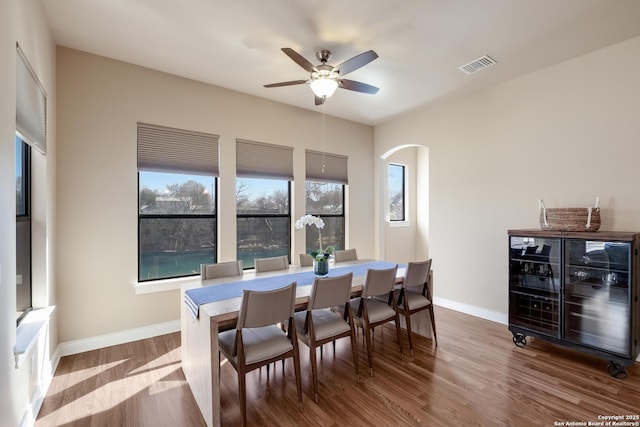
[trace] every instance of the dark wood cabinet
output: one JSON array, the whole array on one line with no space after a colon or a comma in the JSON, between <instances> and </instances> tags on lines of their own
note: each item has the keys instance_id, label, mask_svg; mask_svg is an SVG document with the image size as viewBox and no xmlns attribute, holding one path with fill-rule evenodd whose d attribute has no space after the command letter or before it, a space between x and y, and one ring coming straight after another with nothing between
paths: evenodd
<instances>
[{"instance_id":1,"label":"dark wood cabinet","mask_svg":"<svg viewBox=\"0 0 640 427\"><path fill-rule=\"evenodd\" d=\"M538 230L509 230L509 327L516 345L525 346L527 336L541 338L604 358L609 362L608 370L611 375L620 378L626 377L626 366L631 365L640 353L640 323L638 246L640 242L640 234L619 232L558 232Z\"/></svg>"}]
</instances>

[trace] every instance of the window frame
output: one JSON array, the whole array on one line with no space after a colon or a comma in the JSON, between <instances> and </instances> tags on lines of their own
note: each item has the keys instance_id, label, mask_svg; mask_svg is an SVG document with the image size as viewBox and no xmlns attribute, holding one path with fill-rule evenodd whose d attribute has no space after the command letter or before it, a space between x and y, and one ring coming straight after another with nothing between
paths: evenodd
<instances>
[{"instance_id":1,"label":"window frame","mask_svg":"<svg viewBox=\"0 0 640 427\"><path fill-rule=\"evenodd\" d=\"M218 229L219 225L217 216L218 212L218 177L213 175L215 192L213 199L214 212L210 214L142 214L140 211L140 169L137 173L137 185L138 189L137 194L138 199L137 206L138 215L137 234L137 261L138 269L137 279L138 283L149 283L149 282L197 276L200 272L189 274L184 274L172 276L166 276L150 278L141 278L141 241L140 237L142 221L148 219L177 219L186 220L211 219L214 221L213 234L213 240L215 243L213 251L213 259L216 263L218 259L218 246L217 242L219 233ZM176 175L206 175L190 172L170 172ZM148 171L141 171L144 172L154 172Z\"/></svg>"},{"instance_id":2,"label":"window frame","mask_svg":"<svg viewBox=\"0 0 640 427\"><path fill-rule=\"evenodd\" d=\"M346 185L341 183L337 183L329 181L323 181L308 179L305 182L305 210L306 214L310 214L318 217L324 220L327 218L342 218L342 232L343 240L342 242L344 247L335 247L336 250L346 249L346 204ZM341 185L342 189L342 213L340 214L319 213L309 212L307 205L307 182L315 182L325 184L334 184ZM318 249L317 238L313 245L310 245L309 239L306 239L306 253ZM306 228L311 229L311 226ZM313 229L314 233L317 230Z\"/></svg>"},{"instance_id":3,"label":"window frame","mask_svg":"<svg viewBox=\"0 0 640 427\"><path fill-rule=\"evenodd\" d=\"M407 211L406 188L407 184L406 165L390 162L387 169L388 171L387 179L388 185L388 191L387 204L389 211L388 219L390 223L397 224L407 222ZM401 168L402 174L402 187L401 192L402 214L402 218L392 218L392 198L390 181L391 181L391 167L397 167Z\"/></svg>"},{"instance_id":4,"label":"window frame","mask_svg":"<svg viewBox=\"0 0 640 427\"><path fill-rule=\"evenodd\" d=\"M291 207L292 196L291 192L292 184L291 180L286 180L287 184L288 200L288 213L284 214L265 214L267 213L258 214L238 213L237 208L237 198L236 201L236 225L237 229L239 219L257 218L287 218L287 236L286 240L288 245L287 252L287 256L291 264L292 236L291 230L292 218L292 205ZM236 180L236 189L237 185L238 179L271 180L275 180L286 181L282 178L269 178L247 177L238 177ZM239 246L238 231L236 231L236 259L240 259L238 255ZM248 266L243 262L243 270L249 270L254 268L254 266Z\"/></svg>"},{"instance_id":5,"label":"window frame","mask_svg":"<svg viewBox=\"0 0 640 427\"><path fill-rule=\"evenodd\" d=\"M18 286L28 286L28 306L21 310L21 314L16 319L16 327L20 324L26 316L33 308L33 287L32 276L33 264L32 231L31 200L31 181L32 159L32 147L18 134L16 134L16 146L20 141L22 176L21 187L23 211L19 213L16 205L16 269L18 266L18 257L21 252L18 247L20 242L19 238L18 227L19 223L27 223L28 229L28 259L28 271L27 284L23 281L19 284L16 277L16 312L18 312L18 297L19 293ZM20 272L17 269L16 276ZM16 191L17 189L17 180L16 182ZM24 275L21 275L24 281ZM16 150L16 156L18 155Z\"/></svg>"}]
</instances>

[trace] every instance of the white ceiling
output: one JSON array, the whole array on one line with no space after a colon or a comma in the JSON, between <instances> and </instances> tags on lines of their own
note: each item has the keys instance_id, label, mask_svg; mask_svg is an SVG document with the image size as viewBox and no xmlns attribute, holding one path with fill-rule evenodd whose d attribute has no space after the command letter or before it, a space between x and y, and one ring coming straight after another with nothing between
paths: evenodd
<instances>
[{"instance_id":1,"label":"white ceiling","mask_svg":"<svg viewBox=\"0 0 640 427\"><path fill-rule=\"evenodd\" d=\"M422 105L501 82L588 52L640 35L640 0L243 0L42 0L57 44L319 112L309 85L263 88L263 84L308 78L308 73L279 50L283 47L291 47L316 65L315 52L321 48L331 49L333 57L329 63L334 65L370 49L376 50L380 58L346 77L380 87L378 94L370 95L339 89L325 104L327 114L371 125L375 125ZM492 67L467 76L456 68L487 54L498 62Z\"/></svg>"}]
</instances>

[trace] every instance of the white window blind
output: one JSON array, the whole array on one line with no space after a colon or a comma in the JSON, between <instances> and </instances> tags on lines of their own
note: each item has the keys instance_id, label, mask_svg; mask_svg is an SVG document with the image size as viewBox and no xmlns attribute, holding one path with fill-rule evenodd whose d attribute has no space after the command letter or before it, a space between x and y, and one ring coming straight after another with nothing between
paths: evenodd
<instances>
[{"instance_id":1,"label":"white window blind","mask_svg":"<svg viewBox=\"0 0 640 427\"><path fill-rule=\"evenodd\" d=\"M44 89L26 58L18 44L17 46L16 71L16 130L23 140L42 153L46 154L46 94Z\"/></svg>"},{"instance_id":2,"label":"white window blind","mask_svg":"<svg viewBox=\"0 0 640 427\"><path fill-rule=\"evenodd\" d=\"M236 139L236 173L238 177L251 178L271 178L293 180L293 147L284 146L252 141Z\"/></svg>"},{"instance_id":3,"label":"white window blind","mask_svg":"<svg viewBox=\"0 0 640 427\"><path fill-rule=\"evenodd\" d=\"M219 176L219 150L218 146L219 136L213 134L179 129L139 122L137 130L138 156L138 170L162 172L171 172L190 173L215 176Z\"/></svg>"},{"instance_id":4,"label":"white window blind","mask_svg":"<svg viewBox=\"0 0 640 427\"><path fill-rule=\"evenodd\" d=\"M310 150L305 150L306 166L306 179L314 181L330 182L348 185L348 157L340 155L319 152Z\"/></svg>"}]
</instances>

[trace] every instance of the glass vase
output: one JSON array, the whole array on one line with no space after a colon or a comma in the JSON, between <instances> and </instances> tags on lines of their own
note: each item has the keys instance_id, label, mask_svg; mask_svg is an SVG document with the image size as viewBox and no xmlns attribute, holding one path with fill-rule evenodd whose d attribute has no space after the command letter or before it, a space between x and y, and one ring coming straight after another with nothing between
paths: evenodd
<instances>
[{"instance_id":1,"label":"glass vase","mask_svg":"<svg viewBox=\"0 0 640 427\"><path fill-rule=\"evenodd\" d=\"M314 274L319 277L324 277L328 276L329 270L329 264L328 260L324 260L318 261L319 260L314 260L313 262Z\"/></svg>"}]
</instances>

